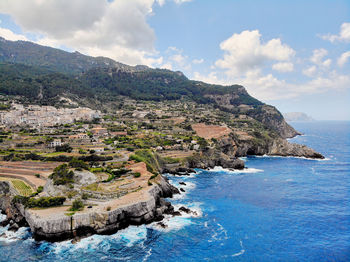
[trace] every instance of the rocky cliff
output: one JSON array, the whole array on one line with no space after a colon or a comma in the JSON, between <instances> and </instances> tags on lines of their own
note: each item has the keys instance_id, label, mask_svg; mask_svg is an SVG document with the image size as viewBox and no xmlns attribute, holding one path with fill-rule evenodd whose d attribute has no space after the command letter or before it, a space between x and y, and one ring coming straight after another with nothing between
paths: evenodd
<instances>
[{"instance_id":1,"label":"rocky cliff","mask_svg":"<svg viewBox=\"0 0 350 262\"><path fill-rule=\"evenodd\" d=\"M109 211L87 212L79 213L69 216L63 214L47 217L47 218L38 216L34 210L24 208L24 206L19 204L13 204L11 200L14 192L11 192L11 187L9 183L0 182L0 193L2 196L0 199L0 206L1 210L5 210L7 217L6 223L10 223L11 220L22 225L29 224L35 240L41 240L58 241L96 233L103 234L112 233L117 231L130 225L137 225L161 220L164 214L171 214L174 210L170 203L163 199L167 197L172 197L173 193L178 193L178 190L169 184L165 178L160 175L156 179L153 185L148 187L145 198L127 205L123 205Z\"/></svg>"}]
</instances>

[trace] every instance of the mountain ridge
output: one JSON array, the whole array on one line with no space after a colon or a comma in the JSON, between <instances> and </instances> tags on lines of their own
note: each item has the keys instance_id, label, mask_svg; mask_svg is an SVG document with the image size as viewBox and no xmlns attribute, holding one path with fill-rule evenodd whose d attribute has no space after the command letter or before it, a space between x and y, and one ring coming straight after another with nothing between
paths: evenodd
<instances>
[{"instance_id":1,"label":"mountain ridge","mask_svg":"<svg viewBox=\"0 0 350 262\"><path fill-rule=\"evenodd\" d=\"M103 104L112 103L123 96L138 100L149 100L153 101L168 100L190 100L200 104L210 103L221 110L234 114L250 116L277 133L284 138L291 137L300 134L286 123L282 115L275 107L267 105L249 95L245 88L240 85L227 86L208 84L203 82L190 80L181 72L176 72L165 69L155 69L140 65L136 66L129 66L104 57L91 57L75 52L71 53L59 49L43 46L27 41L10 41L0 38L0 79L1 83L0 94L17 97L25 103L33 103L47 105L66 106L59 97L66 97L81 104L85 102L84 106L99 107ZM98 106L95 101L99 101Z\"/></svg>"}]
</instances>

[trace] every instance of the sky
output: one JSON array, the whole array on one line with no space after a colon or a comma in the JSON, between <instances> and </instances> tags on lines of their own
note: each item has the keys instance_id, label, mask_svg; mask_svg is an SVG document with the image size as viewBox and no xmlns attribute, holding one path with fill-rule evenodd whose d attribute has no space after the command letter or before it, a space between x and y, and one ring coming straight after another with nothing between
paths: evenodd
<instances>
[{"instance_id":1,"label":"sky","mask_svg":"<svg viewBox=\"0 0 350 262\"><path fill-rule=\"evenodd\" d=\"M227 85L238 84L244 85L250 94L264 102L275 106L282 112L304 112L318 120L350 120L350 0L295 0L291 1L277 0L93 0L0 0L0 36L12 41L25 40L70 51L76 51L93 56L105 56L130 65L144 64L156 68L164 68L181 71L190 79Z\"/></svg>"}]
</instances>

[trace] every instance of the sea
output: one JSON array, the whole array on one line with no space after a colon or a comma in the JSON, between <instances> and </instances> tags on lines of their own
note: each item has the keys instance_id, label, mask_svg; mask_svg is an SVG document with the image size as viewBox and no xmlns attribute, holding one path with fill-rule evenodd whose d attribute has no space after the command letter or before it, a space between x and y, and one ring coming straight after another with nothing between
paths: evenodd
<instances>
[{"instance_id":1,"label":"sea","mask_svg":"<svg viewBox=\"0 0 350 262\"><path fill-rule=\"evenodd\" d=\"M139 226L131 226L112 235L96 235L86 238L75 244L68 241L58 243L38 242L34 241L29 228L21 228L17 233L9 232L6 227L0 228L0 261L177 261L350 261L350 122L330 121L314 121L316 122L292 123L295 128L304 134L289 140L310 146L325 156L325 160L313 160L301 158L285 157L254 156L243 158L248 168L242 171L230 171L217 167L212 170L198 170L196 174L180 177L168 175L171 183L186 191L170 200L176 209L185 206L196 212L178 217L166 217L164 223L167 227L163 228L156 223Z\"/></svg>"}]
</instances>

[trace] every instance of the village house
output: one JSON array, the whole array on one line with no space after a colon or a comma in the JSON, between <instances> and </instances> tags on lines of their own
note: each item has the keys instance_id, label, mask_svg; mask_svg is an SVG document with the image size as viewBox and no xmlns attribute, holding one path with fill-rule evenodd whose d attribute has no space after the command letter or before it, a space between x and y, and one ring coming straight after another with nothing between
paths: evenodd
<instances>
[{"instance_id":1,"label":"village house","mask_svg":"<svg viewBox=\"0 0 350 262\"><path fill-rule=\"evenodd\" d=\"M49 143L48 146L48 147L53 148L55 148L57 146L61 146L62 144L62 140L60 139L55 139Z\"/></svg>"},{"instance_id":2,"label":"village house","mask_svg":"<svg viewBox=\"0 0 350 262\"><path fill-rule=\"evenodd\" d=\"M108 130L105 128L100 127L96 127L91 129L91 134L92 132L93 136L99 137L104 136L108 136Z\"/></svg>"}]
</instances>

